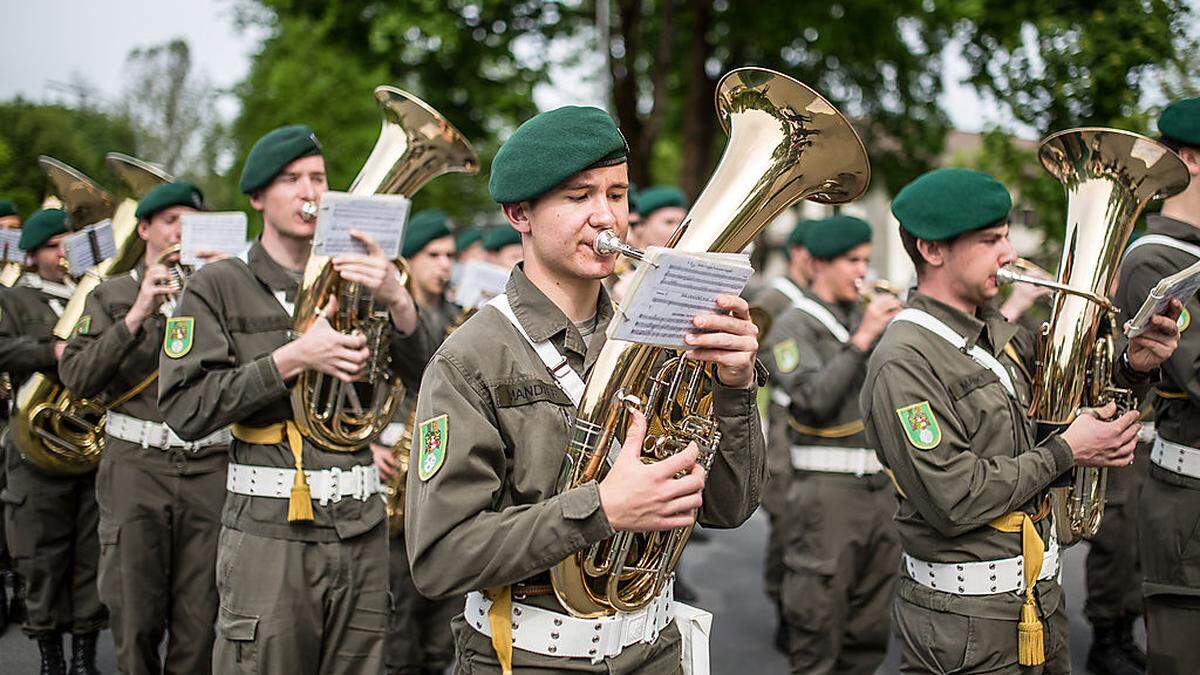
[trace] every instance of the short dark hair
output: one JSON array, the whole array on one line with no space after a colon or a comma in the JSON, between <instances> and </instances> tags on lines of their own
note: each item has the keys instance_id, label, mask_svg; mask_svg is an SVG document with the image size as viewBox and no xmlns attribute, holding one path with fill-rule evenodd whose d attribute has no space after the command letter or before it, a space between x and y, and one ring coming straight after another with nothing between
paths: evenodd
<instances>
[{"instance_id":1,"label":"short dark hair","mask_svg":"<svg viewBox=\"0 0 1200 675\"><path fill-rule=\"evenodd\" d=\"M1186 148L1195 152L1200 152L1200 148L1195 145L1164 135L1159 140L1170 149L1177 153Z\"/></svg>"},{"instance_id":2,"label":"short dark hair","mask_svg":"<svg viewBox=\"0 0 1200 675\"><path fill-rule=\"evenodd\" d=\"M903 227L902 225L898 227L902 244L914 267L918 276L922 274L927 263L920 252L917 244L918 238Z\"/></svg>"}]
</instances>

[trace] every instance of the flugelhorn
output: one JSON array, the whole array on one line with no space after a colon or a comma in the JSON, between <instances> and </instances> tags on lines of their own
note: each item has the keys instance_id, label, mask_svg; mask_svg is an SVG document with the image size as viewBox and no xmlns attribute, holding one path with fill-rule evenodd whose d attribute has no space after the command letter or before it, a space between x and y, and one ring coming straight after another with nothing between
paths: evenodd
<instances>
[{"instance_id":1,"label":"flugelhorn","mask_svg":"<svg viewBox=\"0 0 1200 675\"><path fill-rule=\"evenodd\" d=\"M715 93L716 114L730 138L717 168L667 246L691 252L739 252L780 212L804 198L828 204L849 202L864 191L871 175L866 152L849 122L822 96L790 77L762 68L742 68L724 75ZM661 461L695 442L702 452L698 461L708 466L721 437L712 408L713 369L707 364L684 359L679 351L608 339L592 369L576 417L573 436L565 455L558 491L563 492L606 476L609 446L626 431L628 410L642 409L649 423L642 456L645 462ZM552 585L559 600L572 615L588 617L639 609L655 598L670 579L691 531L691 527L661 532L621 532L606 540L580 550L551 569ZM598 236L592 246L599 252L639 253L613 236Z\"/></svg>"},{"instance_id":2,"label":"flugelhorn","mask_svg":"<svg viewBox=\"0 0 1200 675\"><path fill-rule=\"evenodd\" d=\"M371 355L358 382L346 383L316 371L304 371L292 388L291 400L294 418L302 434L318 446L330 451L353 452L374 440L391 419L398 404L403 400L405 389L399 378L390 374L388 348L390 321L385 310L376 310L373 297L358 284L342 281L328 256L309 255L292 319L297 332L304 333L333 298L337 298L337 312L327 317L334 330L365 335ZM380 86L373 93L383 115L381 134L368 159L347 192L354 194L399 194L410 198L431 179L450 172L477 173L479 162L467 139L437 112L413 95L392 87ZM405 264L399 259L398 266L404 275Z\"/></svg>"}]
</instances>

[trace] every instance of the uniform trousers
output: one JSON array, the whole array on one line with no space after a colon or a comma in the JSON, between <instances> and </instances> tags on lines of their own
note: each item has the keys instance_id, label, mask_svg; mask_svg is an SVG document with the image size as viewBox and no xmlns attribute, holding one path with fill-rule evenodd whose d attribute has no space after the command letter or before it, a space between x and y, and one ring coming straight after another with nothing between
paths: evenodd
<instances>
[{"instance_id":1,"label":"uniform trousers","mask_svg":"<svg viewBox=\"0 0 1200 675\"><path fill-rule=\"evenodd\" d=\"M95 499L95 473L72 477L51 476L35 468L23 458L10 440L7 452L8 484L3 493L8 544L15 568L26 584L26 603L28 618L22 629L30 637L66 632L81 635L97 631L107 626L107 611L100 601L97 590L99 543L97 534L98 514Z\"/></svg>"},{"instance_id":2,"label":"uniform trousers","mask_svg":"<svg viewBox=\"0 0 1200 675\"><path fill-rule=\"evenodd\" d=\"M464 611L464 597L432 600L421 595L414 585L404 539L402 533L389 539L389 563L391 592L393 601L386 644L386 663L388 672L394 675L418 675L442 672L453 663L455 648L450 626L451 620Z\"/></svg>"},{"instance_id":3,"label":"uniform trousers","mask_svg":"<svg viewBox=\"0 0 1200 675\"><path fill-rule=\"evenodd\" d=\"M106 454L97 473L97 497L100 507L100 598L109 607L119 669L129 675L210 673L218 603L215 578L217 540L221 525L220 516L225 494L225 470L189 475L154 472ZM159 655L159 645L169 631L165 660Z\"/></svg>"},{"instance_id":4,"label":"uniform trousers","mask_svg":"<svg viewBox=\"0 0 1200 675\"><path fill-rule=\"evenodd\" d=\"M863 476L799 472L790 486L786 516L787 530L782 597L790 638L790 659L792 673L854 673L873 674L885 658L889 637L889 615L901 551L893 520L897 505L894 489L886 475Z\"/></svg>"},{"instance_id":5,"label":"uniform trousers","mask_svg":"<svg viewBox=\"0 0 1200 675\"><path fill-rule=\"evenodd\" d=\"M1147 632L1148 670L1156 675L1195 673L1200 660L1200 490L1193 488L1194 482L1177 476L1155 465L1151 465L1148 478L1142 488L1139 510L1140 547Z\"/></svg>"},{"instance_id":6,"label":"uniform trousers","mask_svg":"<svg viewBox=\"0 0 1200 675\"><path fill-rule=\"evenodd\" d=\"M220 674L341 675L380 675L384 669L384 640L389 615L387 527L383 522L360 536L336 542L311 542L263 537L227 527L221 529L217 559L217 585L220 598L216 643L213 654L213 671Z\"/></svg>"},{"instance_id":7,"label":"uniform trousers","mask_svg":"<svg viewBox=\"0 0 1200 675\"><path fill-rule=\"evenodd\" d=\"M1145 477L1150 447L1139 443L1132 466L1108 470L1108 486L1106 506L1099 531L1088 542L1089 548L1085 564L1086 586L1087 592L1084 613L1092 626L1113 624L1123 621L1131 621L1142 614L1141 568L1138 559L1138 540L1137 517L1138 495Z\"/></svg>"}]
</instances>

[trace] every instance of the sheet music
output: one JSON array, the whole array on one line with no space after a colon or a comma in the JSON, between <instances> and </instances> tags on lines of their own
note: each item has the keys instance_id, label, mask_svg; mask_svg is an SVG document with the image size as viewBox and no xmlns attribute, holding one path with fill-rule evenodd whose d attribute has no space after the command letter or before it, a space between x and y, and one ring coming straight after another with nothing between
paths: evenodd
<instances>
[{"instance_id":1,"label":"sheet music","mask_svg":"<svg viewBox=\"0 0 1200 675\"><path fill-rule=\"evenodd\" d=\"M455 288L455 302L465 308L478 307L497 295L504 293L510 271L502 266L482 261L471 261L462 265L458 284Z\"/></svg>"},{"instance_id":2,"label":"sheet music","mask_svg":"<svg viewBox=\"0 0 1200 675\"><path fill-rule=\"evenodd\" d=\"M107 219L88 226L64 239L64 247L70 276L78 277L101 262L115 255L117 251L111 221Z\"/></svg>"},{"instance_id":3,"label":"sheet music","mask_svg":"<svg viewBox=\"0 0 1200 675\"><path fill-rule=\"evenodd\" d=\"M23 262L25 254L19 247L20 233L19 229L0 228L0 262Z\"/></svg>"},{"instance_id":4,"label":"sheet music","mask_svg":"<svg viewBox=\"0 0 1200 675\"><path fill-rule=\"evenodd\" d=\"M1178 299L1184 304L1200 290L1200 260L1189 267L1163 279L1157 284L1138 311L1134 318L1125 325L1125 333L1131 338L1144 333L1152 317L1163 312L1172 298Z\"/></svg>"},{"instance_id":5,"label":"sheet music","mask_svg":"<svg viewBox=\"0 0 1200 675\"><path fill-rule=\"evenodd\" d=\"M687 334L694 331L693 320L695 316L716 311L716 296L720 294L740 295L753 271L747 256L740 254L693 254L651 246L607 332L610 338L679 349L689 349L684 340Z\"/></svg>"},{"instance_id":6,"label":"sheet music","mask_svg":"<svg viewBox=\"0 0 1200 675\"><path fill-rule=\"evenodd\" d=\"M235 211L233 212L200 212L186 213L181 216L181 244L180 261L182 265L195 266L202 265L204 261L196 255L201 251L213 251L223 253L232 257L238 255L247 246L247 218L245 212Z\"/></svg>"},{"instance_id":7,"label":"sheet music","mask_svg":"<svg viewBox=\"0 0 1200 675\"><path fill-rule=\"evenodd\" d=\"M342 254L366 254L366 247L349 236L349 230L357 230L372 237L388 257L394 259L399 257L404 228L411 204L410 200L400 195L350 195L345 192L330 192L323 193L318 211L317 226L313 244L315 254L323 256L336 256Z\"/></svg>"}]
</instances>

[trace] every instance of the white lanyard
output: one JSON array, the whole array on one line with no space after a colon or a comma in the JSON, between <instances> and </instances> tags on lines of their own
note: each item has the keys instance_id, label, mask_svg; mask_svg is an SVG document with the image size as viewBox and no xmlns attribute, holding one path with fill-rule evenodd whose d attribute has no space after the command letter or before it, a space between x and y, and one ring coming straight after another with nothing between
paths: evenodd
<instances>
[{"instance_id":1,"label":"white lanyard","mask_svg":"<svg viewBox=\"0 0 1200 675\"><path fill-rule=\"evenodd\" d=\"M996 374L1001 383L1012 397L1016 400L1016 392L1010 374L995 357L978 345L974 345L969 350L965 348L968 340L956 332L943 322L923 310L912 308L906 308L897 314L892 321L906 321L922 327L940 337L957 349Z\"/></svg>"},{"instance_id":2,"label":"white lanyard","mask_svg":"<svg viewBox=\"0 0 1200 675\"><path fill-rule=\"evenodd\" d=\"M33 288L60 299L69 299L73 293L75 286L74 284L66 284L46 280L35 274L31 273L25 273L20 279L18 285Z\"/></svg>"},{"instance_id":3,"label":"white lanyard","mask_svg":"<svg viewBox=\"0 0 1200 675\"><path fill-rule=\"evenodd\" d=\"M517 331L532 347L556 381L559 386L567 395L576 407L581 403L586 384L570 366L567 360L548 339L536 342L528 334L518 320L505 294L500 294L485 303L497 309L507 318Z\"/></svg>"},{"instance_id":4,"label":"white lanyard","mask_svg":"<svg viewBox=\"0 0 1200 675\"><path fill-rule=\"evenodd\" d=\"M771 286L783 294L794 304L798 303L804 297L798 287L788 279L784 277L777 277L771 281Z\"/></svg>"},{"instance_id":5,"label":"white lanyard","mask_svg":"<svg viewBox=\"0 0 1200 675\"><path fill-rule=\"evenodd\" d=\"M1157 244L1173 248L1190 254L1195 257L1200 258L1200 246L1183 242L1170 236L1155 234L1149 234L1141 237L1131 244L1127 249L1126 253L1140 246L1147 244Z\"/></svg>"},{"instance_id":6,"label":"white lanyard","mask_svg":"<svg viewBox=\"0 0 1200 675\"><path fill-rule=\"evenodd\" d=\"M842 343L848 342L850 336L847 329L823 306L817 302L805 296L799 296L793 300L793 306L809 315L824 325L837 340Z\"/></svg>"}]
</instances>

